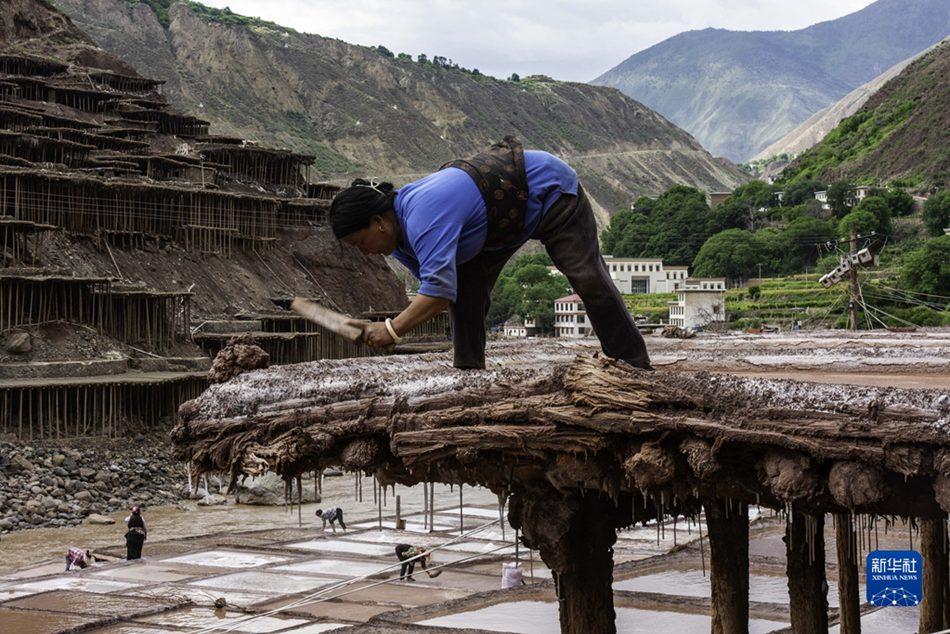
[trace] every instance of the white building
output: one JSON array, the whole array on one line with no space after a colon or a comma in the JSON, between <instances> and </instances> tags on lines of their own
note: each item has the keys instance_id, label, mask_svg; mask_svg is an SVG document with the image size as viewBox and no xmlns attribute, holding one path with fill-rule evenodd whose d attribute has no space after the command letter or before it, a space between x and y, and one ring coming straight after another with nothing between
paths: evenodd
<instances>
[{"instance_id":1,"label":"white building","mask_svg":"<svg viewBox=\"0 0 950 634\"><path fill-rule=\"evenodd\" d=\"M615 284L622 294L659 293L676 291L685 281L688 274L688 267L676 265L665 266L660 258L615 258L606 254L604 258L611 277Z\"/></svg>"},{"instance_id":2,"label":"white building","mask_svg":"<svg viewBox=\"0 0 950 634\"><path fill-rule=\"evenodd\" d=\"M509 337L524 338L535 334L535 322L532 318L522 319L519 315L515 315L504 323L503 328L504 334Z\"/></svg>"},{"instance_id":3,"label":"white building","mask_svg":"<svg viewBox=\"0 0 950 634\"><path fill-rule=\"evenodd\" d=\"M577 293L554 300L554 333L556 337L567 337L574 338L590 336L594 333L587 318L585 308L581 299Z\"/></svg>"},{"instance_id":4,"label":"white building","mask_svg":"<svg viewBox=\"0 0 950 634\"><path fill-rule=\"evenodd\" d=\"M726 322L726 314L724 301L725 287L725 278L689 278L677 292L678 300L669 302L669 324L686 329L703 328L714 322Z\"/></svg>"}]
</instances>

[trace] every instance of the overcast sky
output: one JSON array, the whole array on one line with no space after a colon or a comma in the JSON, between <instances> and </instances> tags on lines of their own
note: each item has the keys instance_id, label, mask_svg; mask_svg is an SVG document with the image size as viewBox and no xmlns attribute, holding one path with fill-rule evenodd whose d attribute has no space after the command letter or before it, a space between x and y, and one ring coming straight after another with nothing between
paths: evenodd
<instances>
[{"instance_id":1,"label":"overcast sky","mask_svg":"<svg viewBox=\"0 0 950 634\"><path fill-rule=\"evenodd\" d=\"M395 53L441 55L461 66L503 79L515 72L522 76L544 74L562 80L589 81L634 54L683 31L712 27L736 30L794 30L852 13L873 3L869 0L354 0L200 0L204 4L271 21L301 31L368 46L383 45Z\"/></svg>"}]
</instances>

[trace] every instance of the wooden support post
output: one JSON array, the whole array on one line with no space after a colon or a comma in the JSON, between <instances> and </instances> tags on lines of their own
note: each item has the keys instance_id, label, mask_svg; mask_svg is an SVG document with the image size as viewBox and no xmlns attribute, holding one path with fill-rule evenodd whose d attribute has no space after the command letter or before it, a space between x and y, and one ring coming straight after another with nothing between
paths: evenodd
<instances>
[{"instance_id":1,"label":"wooden support post","mask_svg":"<svg viewBox=\"0 0 950 634\"><path fill-rule=\"evenodd\" d=\"M749 610L749 569L748 542L749 530L748 507L740 502L722 498L708 498L703 501L710 545L712 620L712 634L727 634L748 632Z\"/></svg>"},{"instance_id":2,"label":"wooden support post","mask_svg":"<svg viewBox=\"0 0 950 634\"><path fill-rule=\"evenodd\" d=\"M612 549L616 539L615 527L622 516L613 500L601 493L568 494L540 484L527 491L520 491L512 495L510 517L515 528L523 531L525 544L540 550L541 557L552 571L559 601L560 630L562 634L614 634L616 630L612 585L613 560Z\"/></svg>"},{"instance_id":3,"label":"wooden support post","mask_svg":"<svg viewBox=\"0 0 950 634\"><path fill-rule=\"evenodd\" d=\"M825 564L823 526L823 515L814 516L793 511L789 515L784 540L786 544L787 560L787 574L790 602L791 628L797 634L824 634L828 632L828 614L827 593L828 589L825 573Z\"/></svg>"},{"instance_id":4,"label":"wooden support post","mask_svg":"<svg viewBox=\"0 0 950 634\"><path fill-rule=\"evenodd\" d=\"M860 596L857 557L857 537L852 516L848 514L836 514L836 538L839 602L840 606L839 631L843 634L859 634L861 630L860 617Z\"/></svg>"},{"instance_id":5,"label":"wooden support post","mask_svg":"<svg viewBox=\"0 0 950 634\"><path fill-rule=\"evenodd\" d=\"M945 548L945 518L921 518L919 522L920 530L920 548L923 561L923 594L920 610L919 632L934 632L944 629L944 600L948 578L948 560Z\"/></svg>"}]
</instances>

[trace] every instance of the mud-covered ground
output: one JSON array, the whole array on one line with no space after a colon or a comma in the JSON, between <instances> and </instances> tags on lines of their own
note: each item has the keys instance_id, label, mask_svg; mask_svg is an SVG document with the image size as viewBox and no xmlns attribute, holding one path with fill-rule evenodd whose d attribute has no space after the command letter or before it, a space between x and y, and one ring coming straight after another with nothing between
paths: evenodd
<instances>
[{"instance_id":1,"label":"mud-covered ground","mask_svg":"<svg viewBox=\"0 0 950 634\"><path fill-rule=\"evenodd\" d=\"M688 340L646 336L658 381L690 390L716 391L763 406L832 409L843 404L864 405L875 399L886 405L902 405L938 411L944 421L950 413L950 329L905 333L829 331L802 331L770 335L702 335ZM487 369L478 372L453 369L450 353L328 361L282 366L240 375L228 383L214 386L192 404L194 418L210 419L354 399L386 396L413 399L448 391L466 390L478 393L495 386L523 386L556 381L564 366L579 353L590 353L600 349L595 339L533 339L525 340L496 340L489 344Z\"/></svg>"}]
</instances>

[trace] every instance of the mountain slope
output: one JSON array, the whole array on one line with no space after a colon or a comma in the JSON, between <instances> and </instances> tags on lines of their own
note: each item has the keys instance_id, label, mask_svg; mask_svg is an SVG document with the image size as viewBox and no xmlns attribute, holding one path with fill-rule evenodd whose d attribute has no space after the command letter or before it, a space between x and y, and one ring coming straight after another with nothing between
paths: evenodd
<instances>
[{"instance_id":1,"label":"mountain slope","mask_svg":"<svg viewBox=\"0 0 950 634\"><path fill-rule=\"evenodd\" d=\"M864 9L844 17L792 32L736 32L710 28L681 34L634 55L591 82L617 88L655 110L694 135L710 151L737 161L747 160L820 110L900 61L919 53L950 34L950 3L945 0L880 0Z\"/></svg>"},{"instance_id":2,"label":"mountain slope","mask_svg":"<svg viewBox=\"0 0 950 634\"><path fill-rule=\"evenodd\" d=\"M566 157L578 171L595 199L609 210L625 207L638 196L657 194L680 182L709 191L731 189L747 178L733 166L710 156L693 138L647 108L612 89L540 78L518 82L502 81L451 68L391 57L378 51L191 4L177 3L168 7L168 26L164 26L148 5L120 0L58 0L58 4L103 47L133 62L143 73L166 80L165 94L170 100L212 122L211 130L316 154L318 176L343 181L355 175L380 176L401 183L428 172L454 157L470 154L507 134L518 134L528 147L545 149Z\"/></svg>"},{"instance_id":3,"label":"mountain slope","mask_svg":"<svg viewBox=\"0 0 950 634\"><path fill-rule=\"evenodd\" d=\"M913 62L901 73L882 87L853 115L845 119L817 145L802 155L785 170L785 178L790 182L812 177L828 182L845 179L853 182L873 184L897 180L916 191L925 192L950 186L950 48L950 39Z\"/></svg>"},{"instance_id":4,"label":"mountain slope","mask_svg":"<svg viewBox=\"0 0 950 634\"><path fill-rule=\"evenodd\" d=\"M899 74L911 63L931 50L931 49L896 64L883 73L852 91L838 101L817 112L796 128L757 154L752 160L765 160L781 154L797 155L818 143L845 118L855 113L884 85Z\"/></svg>"}]
</instances>

